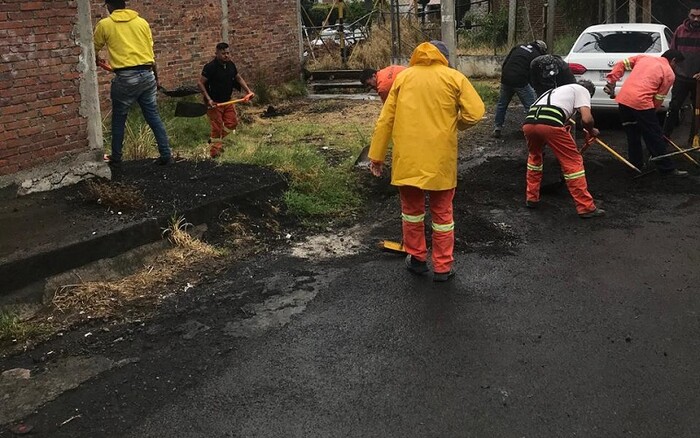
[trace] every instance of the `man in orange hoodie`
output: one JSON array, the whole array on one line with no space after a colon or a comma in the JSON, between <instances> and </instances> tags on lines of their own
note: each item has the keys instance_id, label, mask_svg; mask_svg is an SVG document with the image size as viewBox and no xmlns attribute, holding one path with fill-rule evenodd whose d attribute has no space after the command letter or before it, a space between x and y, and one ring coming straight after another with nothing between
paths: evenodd
<instances>
[{"instance_id":1,"label":"man in orange hoodie","mask_svg":"<svg viewBox=\"0 0 700 438\"><path fill-rule=\"evenodd\" d=\"M384 104L388 96L389 92L396 77L399 73L407 68L407 67L399 65L391 65L378 71L373 69L366 69L362 71L360 78L362 84L376 91Z\"/></svg>"},{"instance_id":2,"label":"man in orange hoodie","mask_svg":"<svg viewBox=\"0 0 700 438\"><path fill-rule=\"evenodd\" d=\"M627 71L631 71L629 77L624 82L616 99L618 103L620 119L627 135L629 161L638 168L642 169L644 162L641 140L642 137L652 157L665 154L667 146L656 112L666 97L674 82L675 76L673 68L685 58L681 52L672 49L666 51L659 57L639 55L624 59L615 64L611 72L606 76L607 83L603 90L612 97L616 97L615 84ZM687 172L676 169L674 163L668 158L656 161L659 173L675 176L687 176Z\"/></svg>"}]
</instances>

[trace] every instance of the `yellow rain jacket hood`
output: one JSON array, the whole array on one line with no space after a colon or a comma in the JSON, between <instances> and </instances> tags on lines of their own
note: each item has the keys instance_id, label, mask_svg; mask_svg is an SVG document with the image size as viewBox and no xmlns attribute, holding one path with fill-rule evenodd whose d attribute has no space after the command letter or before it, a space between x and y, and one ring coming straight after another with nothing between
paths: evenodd
<instances>
[{"instance_id":1,"label":"yellow rain jacket hood","mask_svg":"<svg viewBox=\"0 0 700 438\"><path fill-rule=\"evenodd\" d=\"M413 52L408 69L398 75L384 104L375 128L368 157L374 161L383 162L387 153L389 140L393 140L391 184L397 186L412 186L427 190L448 190L457 186L457 129L464 130L480 121L485 111L483 101L465 76L457 70L448 67L448 61L432 43L422 43Z\"/></svg>"},{"instance_id":2,"label":"yellow rain jacket hood","mask_svg":"<svg viewBox=\"0 0 700 438\"><path fill-rule=\"evenodd\" d=\"M147 22L135 11L128 9L117 9L112 12L109 17L104 18L98 22L94 34L94 42L96 55L106 44L108 49L110 65L115 69L151 64L155 64L151 29Z\"/></svg>"}]
</instances>

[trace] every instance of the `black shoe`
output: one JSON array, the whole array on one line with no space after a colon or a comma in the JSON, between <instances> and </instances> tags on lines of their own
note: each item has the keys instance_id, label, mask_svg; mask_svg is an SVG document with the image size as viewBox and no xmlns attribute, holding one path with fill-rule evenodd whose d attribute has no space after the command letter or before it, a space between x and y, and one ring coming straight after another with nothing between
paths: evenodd
<instances>
[{"instance_id":1,"label":"black shoe","mask_svg":"<svg viewBox=\"0 0 700 438\"><path fill-rule=\"evenodd\" d=\"M436 282L445 282L450 280L455 276L455 272L453 268L452 270L449 271L444 273L439 273L435 272L433 276L433 281Z\"/></svg>"},{"instance_id":2,"label":"black shoe","mask_svg":"<svg viewBox=\"0 0 700 438\"><path fill-rule=\"evenodd\" d=\"M170 157L160 157L154 161L154 164L161 165L167 165L172 163L173 162L172 157L168 156Z\"/></svg>"},{"instance_id":3,"label":"black shoe","mask_svg":"<svg viewBox=\"0 0 700 438\"><path fill-rule=\"evenodd\" d=\"M494 129L492 136L495 138L501 138L501 128L498 128Z\"/></svg>"},{"instance_id":4,"label":"black shoe","mask_svg":"<svg viewBox=\"0 0 700 438\"><path fill-rule=\"evenodd\" d=\"M104 155L103 159L110 167L115 168L121 167L122 161L123 160L118 160L112 159L112 155Z\"/></svg>"},{"instance_id":5,"label":"black shoe","mask_svg":"<svg viewBox=\"0 0 700 438\"><path fill-rule=\"evenodd\" d=\"M528 208L533 209L535 209L539 207L539 201L536 201L526 200L525 206Z\"/></svg>"},{"instance_id":6,"label":"black shoe","mask_svg":"<svg viewBox=\"0 0 700 438\"><path fill-rule=\"evenodd\" d=\"M583 219L595 218L596 217L601 217L605 215L605 210L604 210L600 208L595 208L597 209L585 213L579 214L579 217Z\"/></svg>"},{"instance_id":7,"label":"black shoe","mask_svg":"<svg viewBox=\"0 0 700 438\"><path fill-rule=\"evenodd\" d=\"M429 271L426 261L419 261L412 256L408 254L405 260L406 267L411 273L419 275L423 275Z\"/></svg>"}]
</instances>

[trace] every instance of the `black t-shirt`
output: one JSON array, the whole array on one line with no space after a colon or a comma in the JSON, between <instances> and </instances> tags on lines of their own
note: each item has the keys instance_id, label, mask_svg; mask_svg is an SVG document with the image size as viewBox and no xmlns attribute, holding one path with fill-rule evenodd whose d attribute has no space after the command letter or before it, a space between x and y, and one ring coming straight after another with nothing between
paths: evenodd
<instances>
[{"instance_id":1,"label":"black t-shirt","mask_svg":"<svg viewBox=\"0 0 700 438\"><path fill-rule=\"evenodd\" d=\"M540 50L538 46L531 44L526 44L515 47L511 50L504 62L502 66L502 73L501 82L512 87L523 87L528 85L530 77L530 65L533 59L543 54Z\"/></svg>"},{"instance_id":2,"label":"black t-shirt","mask_svg":"<svg viewBox=\"0 0 700 438\"><path fill-rule=\"evenodd\" d=\"M232 93L234 88L240 91L240 85L236 79L238 73L235 64L230 61L222 63L215 59L203 66L202 75L208 79L205 84L208 94L214 102L225 102L231 100Z\"/></svg>"}]
</instances>

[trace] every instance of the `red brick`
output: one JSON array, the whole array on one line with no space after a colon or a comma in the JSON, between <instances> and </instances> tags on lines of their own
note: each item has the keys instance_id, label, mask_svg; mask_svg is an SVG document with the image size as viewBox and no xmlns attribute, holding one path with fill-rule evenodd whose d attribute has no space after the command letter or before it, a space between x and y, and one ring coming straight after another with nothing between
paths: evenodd
<instances>
[{"instance_id":1,"label":"red brick","mask_svg":"<svg viewBox=\"0 0 700 438\"><path fill-rule=\"evenodd\" d=\"M51 106L43 108L40 111L42 115L47 116L54 114L56 114L61 112L64 110L59 106Z\"/></svg>"}]
</instances>

